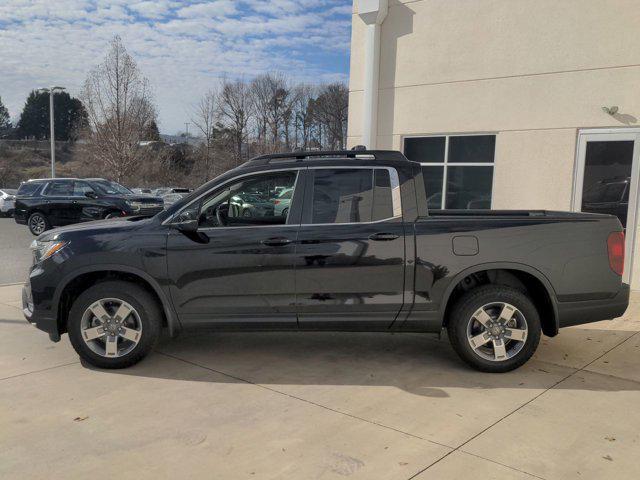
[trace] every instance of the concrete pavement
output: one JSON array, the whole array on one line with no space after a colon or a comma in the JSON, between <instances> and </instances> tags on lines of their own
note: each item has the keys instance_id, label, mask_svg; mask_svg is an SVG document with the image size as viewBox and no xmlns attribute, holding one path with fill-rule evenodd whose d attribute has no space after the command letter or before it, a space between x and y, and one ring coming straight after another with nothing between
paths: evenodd
<instances>
[{"instance_id":1,"label":"concrete pavement","mask_svg":"<svg viewBox=\"0 0 640 480\"><path fill-rule=\"evenodd\" d=\"M469 371L457 358L446 341L414 334L252 333L188 334L174 340L164 339L151 357L129 370L99 371L80 364L65 335L58 345L25 323L19 309L19 286L0 287L0 479L61 478L244 478L338 479L346 477L369 479L457 479L463 477L501 479L634 479L639 477L640 429L640 298L636 298L623 319L567 329L554 339L545 338L535 358L519 370L498 376Z\"/></svg>"}]
</instances>

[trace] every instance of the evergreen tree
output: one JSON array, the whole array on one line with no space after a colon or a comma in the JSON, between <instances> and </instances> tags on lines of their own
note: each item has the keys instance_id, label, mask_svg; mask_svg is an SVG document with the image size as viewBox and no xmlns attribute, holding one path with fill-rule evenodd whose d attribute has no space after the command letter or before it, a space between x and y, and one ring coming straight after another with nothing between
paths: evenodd
<instances>
[{"instance_id":1,"label":"evergreen tree","mask_svg":"<svg viewBox=\"0 0 640 480\"><path fill-rule=\"evenodd\" d=\"M0 96L0 138L5 136L11 131L12 127L8 110L4 105Z\"/></svg>"},{"instance_id":2,"label":"evergreen tree","mask_svg":"<svg viewBox=\"0 0 640 480\"><path fill-rule=\"evenodd\" d=\"M157 124L155 120L151 120L145 127L144 132L144 140L149 141L161 141L160 134Z\"/></svg>"},{"instance_id":3,"label":"evergreen tree","mask_svg":"<svg viewBox=\"0 0 640 480\"><path fill-rule=\"evenodd\" d=\"M16 136L22 138L48 139L50 130L49 121L49 92L32 91L28 97L18 122ZM72 97L67 92L56 92L54 96L54 116L55 136L56 140L66 141L74 137L75 133L87 125L87 113L80 100Z\"/></svg>"}]
</instances>

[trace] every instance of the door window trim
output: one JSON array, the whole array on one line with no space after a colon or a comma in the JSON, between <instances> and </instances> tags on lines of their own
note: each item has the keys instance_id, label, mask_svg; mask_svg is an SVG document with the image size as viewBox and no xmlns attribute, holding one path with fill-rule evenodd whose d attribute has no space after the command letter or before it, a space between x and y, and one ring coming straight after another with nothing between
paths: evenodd
<instances>
[{"instance_id":1,"label":"door window trim","mask_svg":"<svg viewBox=\"0 0 640 480\"><path fill-rule=\"evenodd\" d=\"M171 216L162 222L162 225L171 225L176 217L178 217L182 212L214 191L223 188L239 179L254 175L292 171L296 171L296 179L294 185L294 198L297 192L296 190L303 171L307 171L321 169L366 169L373 170L378 169L387 170L389 174L392 192L392 200L393 216L379 220L366 222L333 223L313 224L297 223L278 225L260 225L260 227L294 227L327 225L352 225L375 224L396 219L402 219L402 209L401 192L398 172L396 168L371 165L367 166L361 165L340 165L338 166L314 166L294 167L270 170L261 172L250 172L236 176L209 190L201 194ZM198 231L205 231L224 228L256 228L258 225L249 225L245 226L226 226L199 228ZM304 209L304 203L302 207Z\"/></svg>"}]
</instances>

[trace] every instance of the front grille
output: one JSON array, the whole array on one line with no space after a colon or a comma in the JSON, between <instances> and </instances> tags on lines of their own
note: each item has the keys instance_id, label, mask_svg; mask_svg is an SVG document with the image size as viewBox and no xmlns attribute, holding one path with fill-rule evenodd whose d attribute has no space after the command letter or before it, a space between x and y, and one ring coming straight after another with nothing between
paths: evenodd
<instances>
[{"instance_id":1,"label":"front grille","mask_svg":"<svg viewBox=\"0 0 640 480\"><path fill-rule=\"evenodd\" d=\"M146 206L135 212L135 215L147 216L151 216L155 215L163 210L162 206L155 205L157 206Z\"/></svg>"}]
</instances>

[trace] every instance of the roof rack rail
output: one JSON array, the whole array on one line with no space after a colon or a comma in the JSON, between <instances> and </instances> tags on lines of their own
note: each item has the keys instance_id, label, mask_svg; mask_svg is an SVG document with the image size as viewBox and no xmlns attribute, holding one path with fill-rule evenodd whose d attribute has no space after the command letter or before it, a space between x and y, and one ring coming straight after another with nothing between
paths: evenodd
<instances>
[{"instance_id":1,"label":"roof rack rail","mask_svg":"<svg viewBox=\"0 0 640 480\"><path fill-rule=\"evenodd\" d=\"M397 151L375 150L369 150L363 149L360 145L351 150L319 151L297 151L285 153L272 154L262 155L249 160L244 166L265 165L278 160L288 160L301 162L301 161L324 158L329 159L343 158L350 159L356 159L395 160L407 160L402 153Z\"/></svg>"}]
</instances>

